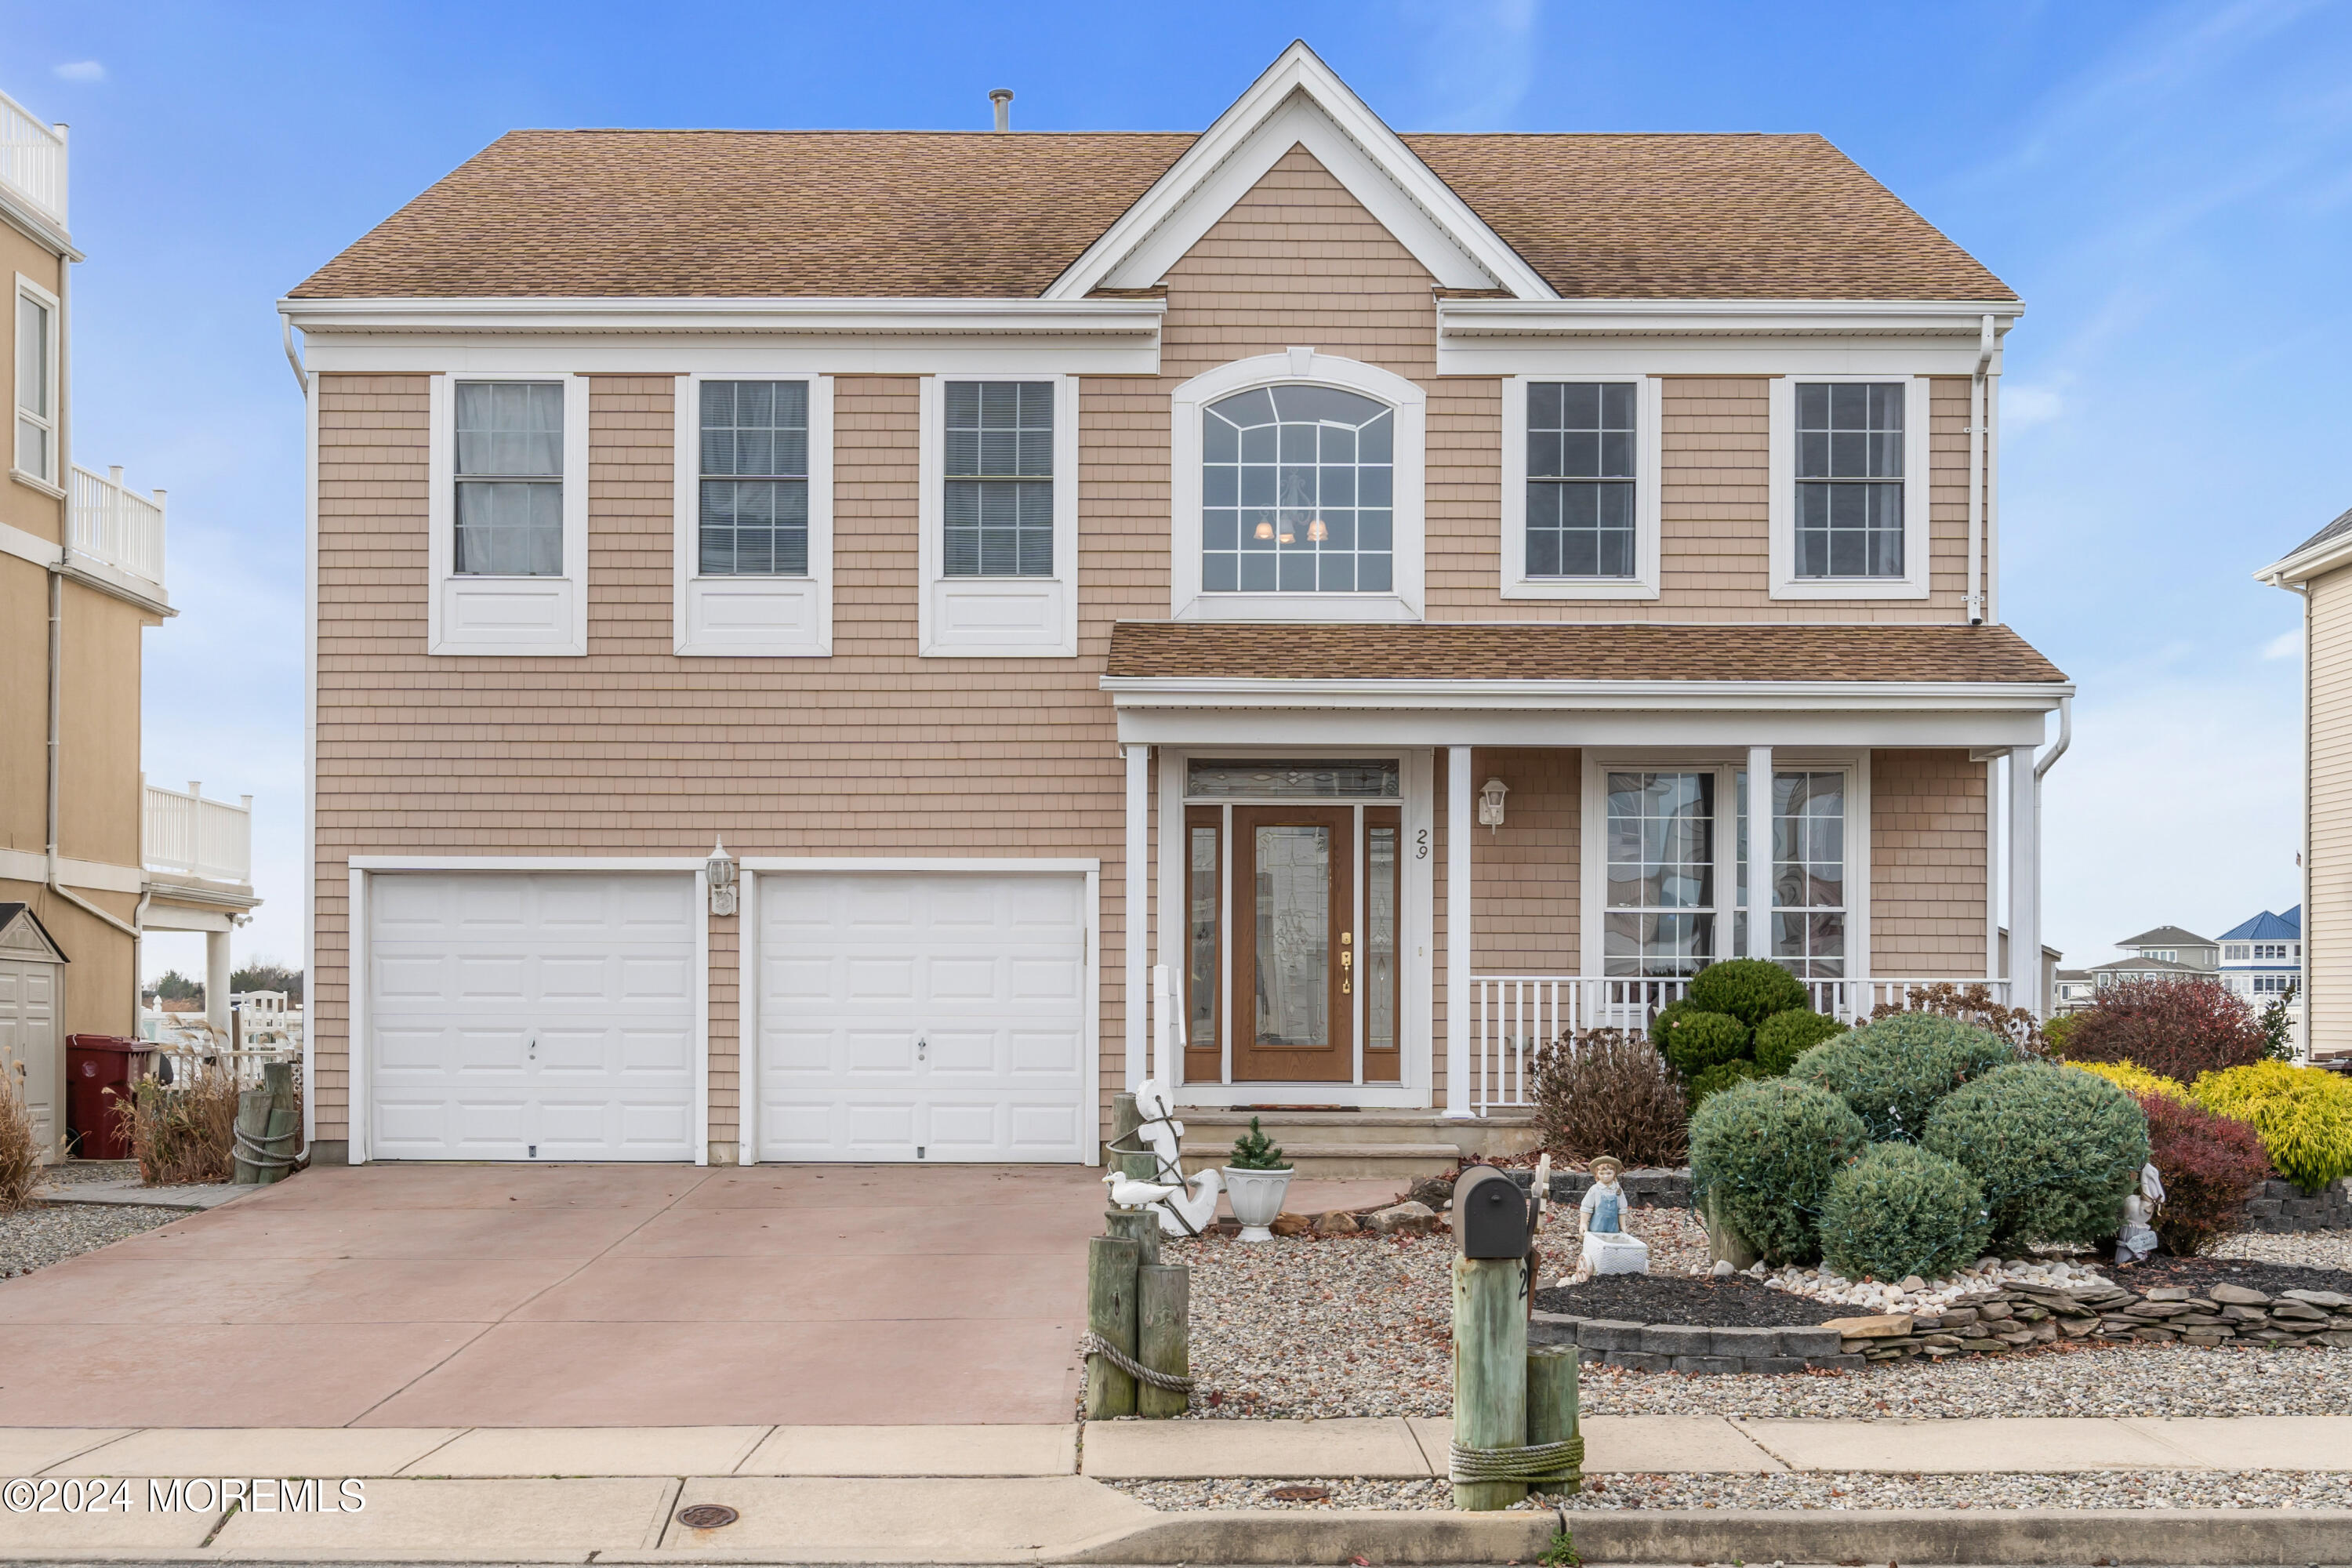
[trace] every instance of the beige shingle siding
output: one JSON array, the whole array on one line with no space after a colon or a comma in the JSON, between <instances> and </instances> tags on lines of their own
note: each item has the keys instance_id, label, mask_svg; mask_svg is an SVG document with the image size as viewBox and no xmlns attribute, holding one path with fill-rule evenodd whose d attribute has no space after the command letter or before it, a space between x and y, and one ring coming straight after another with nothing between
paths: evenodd
<instances>
[{"instance_id":1,"label":"beige shingle siding","mask_svg":"<svg viewBox=\"0 0 2352 1568\"><path fill-rule=\"evenodd\" d=\"M2304 925L2309 997L2307 1022L2314 1051L2333 1055L2352 1049L2352 569L2336 569L2308 583L2306 611L2309 621L2309 868L2306 875L2309 900Z\"/></svg>"},{"instance_id":2,"label":"beige shingle siding","mask_svg":"<svg viewBox=\"0 0 2352 1568\"><path fill-rule=\"evenodd\" d=\"M1871 966L1874 973L1894 978L1983 979L1986 963L1987 769L1962 751L1877 750L1871 752Z\"/></svg>"},{"instance_id":3,"label":"beige shingle siding","mask_svg":"<svg viewBox=\"0 0 2352 1568\"><path fill-rule=\"evenodd\" d=\"M1499 831L1473 827L1472 887L1475 900L1473 950L1475 973L1564 975L1580 972L1580 857L1582 752L1575 748L1475 748L1471 778L1474 791L1497 776L1508 786L1505 825Z\"/></svg>"}]
</instances>

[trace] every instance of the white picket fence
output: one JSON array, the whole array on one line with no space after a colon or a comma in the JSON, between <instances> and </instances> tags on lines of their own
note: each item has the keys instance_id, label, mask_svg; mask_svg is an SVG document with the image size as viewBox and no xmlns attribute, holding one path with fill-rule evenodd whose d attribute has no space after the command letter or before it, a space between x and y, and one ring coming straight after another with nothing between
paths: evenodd
<instances>
[{"instance_id":1,"label":"white picket fence","mask_svg":"<svg viewBox=\"0 0 2352 1568\"><path fill-rule=\"evenodd\" d=\"M1687 995L1690 979L1516 975L1473 976L1470 1101L1475 1111L1523 1110L1532 1103L1530 1071L1538 1047L1589 1028L1645 1029L1659 1009ZM1867 1018L1880 1005L1906 1003L1915 991L1939 984L1986 985L1996 1002L2007 1006L2010 985L2006 980L1873 978L1804 981L1812 1009L1851 1023Z\"/></svg>"},{"instance_id":2,"label":"white picket fence","mask_svg":"<svg viewBox=\"0 0 2352 1568\"><path fill-rule=\"evenodd\" d=\"M157 1077L162 1077L163 1063L169 1062L173 1083L186 1083L208 1066L225 1068L234 1075L240 1089L257 1087L263 1082L263 1068L273 1063L285 1062L295 1066L299 1084L301 1053L299 1047L231 1049L203 1045L167 1044L157 1047Z\"/></svg>"}]
</instances>

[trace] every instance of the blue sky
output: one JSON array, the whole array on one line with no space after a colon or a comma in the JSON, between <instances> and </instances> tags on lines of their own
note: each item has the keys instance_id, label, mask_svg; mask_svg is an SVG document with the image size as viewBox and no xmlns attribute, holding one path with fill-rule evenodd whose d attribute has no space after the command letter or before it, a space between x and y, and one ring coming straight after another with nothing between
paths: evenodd
<instances>
[{"instance_id":1,"label":"blue sky","mask_svg":"<svg viewBox=\"0 0 2352 1568\"><path fill-rule=\"evenodd\" d=\"M982 127L990 87L1013 86L1024 129L1201 128L1292 38L1304 36L1396 129L1820 131L2012 284L2030 305L2006 360L2002 614L2080 682L2075 742L2048 778L2046 933L2075 963L2107 958L2114 939L2166 921L2209 933L2298 898L2298 607L2248 575L2352 503L2352 6L2323 3L1676 5L1494 4L1191 5L1181 15L1097 5L48 5L9 0L0 14L0 89L73 131L73 230L90 258L76 276L77 458L171 490L171 590L183 616L148 637L146 765L152 776L257 796L257 879L268 900L240 952L299 953L301 415L271 305L317 264L510 126ZM188 966L197 953L159 938L155 959Z\"/></svg>"}]
</instances>

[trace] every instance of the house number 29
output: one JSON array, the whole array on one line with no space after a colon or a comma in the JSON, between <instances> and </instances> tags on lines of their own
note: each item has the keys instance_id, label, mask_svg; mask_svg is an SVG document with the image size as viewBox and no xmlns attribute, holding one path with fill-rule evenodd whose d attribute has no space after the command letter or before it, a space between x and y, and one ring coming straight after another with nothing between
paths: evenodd
<instances>
[{"instance_id":1,"label":"house number 29","mask_svg":"<svg viewBox=\"0 0 2352 1568\"><path fill-rule=\"evenodd\" d=\"M1416 829L1414 858L1419 859L1426 859L1430 854L1429 828Z\"/></svg>"}]
</instances>

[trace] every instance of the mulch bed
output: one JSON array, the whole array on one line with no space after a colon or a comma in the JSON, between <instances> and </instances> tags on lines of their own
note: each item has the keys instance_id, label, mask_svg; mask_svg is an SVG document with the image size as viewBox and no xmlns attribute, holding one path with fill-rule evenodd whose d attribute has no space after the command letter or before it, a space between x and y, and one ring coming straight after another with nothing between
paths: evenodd
<instances>
[{"instance_id":1,"label":"mulch bed","mask_svg":"<svg viewBox=\"0 0 2352 1568\"><path fill-rule=\"evenodd\" d=\"M2352 1271L2265 1263L2241 1259L2201 1258L2175 1258L2159 1255L2127 1267L2103 1267L2102 1271L2118 1286L2141 1293L2157 1288L2181 1287L2195 1290L2218 1283L2236 1284L2274 1296L2290 1289L2326 1290L2352 1296Z\"/></svg>"},{"instance_id":2,"label":"mulch bed","mask_svg":"<svg viewBox=\"0 0 2352 1568\"><path fill-rule=\"evenodd\" d=\"M1539 1289L1535 1299L1538 1309L1580 1317L1654 1324L1685 1324L1716 1327L1802 1327L1855 1315L1861 1309L1813 1300L1784 1291L1769 1289L1746 1277L1684 1277L1652 1275L1598 1275L1581 1284Z\"/></svg>"}]
</instances>

